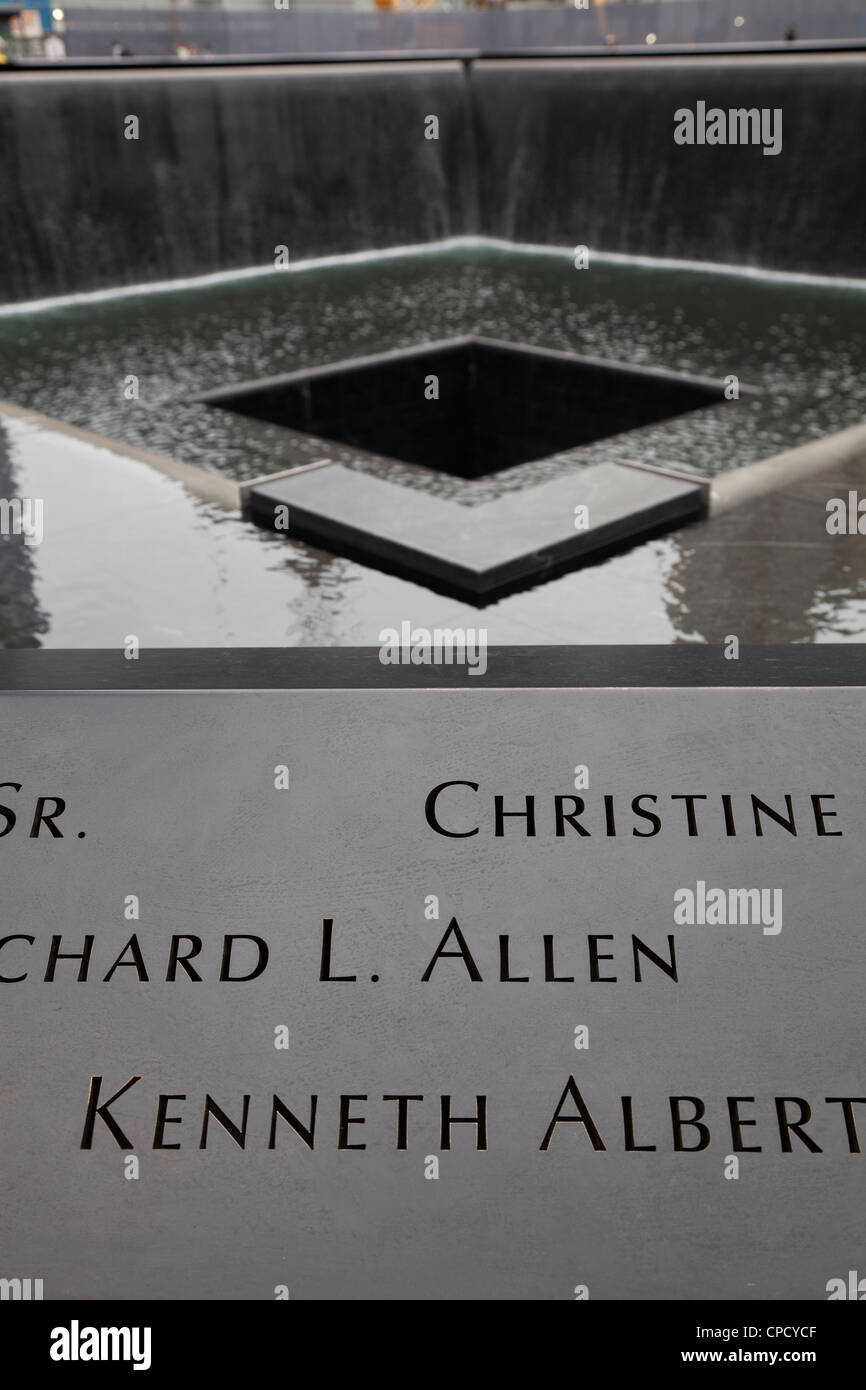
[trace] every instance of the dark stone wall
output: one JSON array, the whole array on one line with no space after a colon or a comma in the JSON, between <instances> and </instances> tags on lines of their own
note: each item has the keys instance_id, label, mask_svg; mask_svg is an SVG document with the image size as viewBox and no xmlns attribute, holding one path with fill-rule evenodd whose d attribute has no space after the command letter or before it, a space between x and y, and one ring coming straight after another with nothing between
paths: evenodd
<instances>
[{"instance_id":1,"label":"dark stone wall","mask_svg":"<svg viewBox=\"0 0 866 1390\"><path fill-rule=\"evenodd\" d=\"M862 132L866 127L866 55L559 61L327 65L315 67L8 73L0 80L0 302L207 273L273 262L275 245L287 245L292 259L410 244L479 233L518 241L834 275L866 276L866 208ZM683 147L674 143L674 110L701 100L711 105L782 108L783 149L766 157L760 147ZM439 140L424 139L425 116L439 117ZM123 138L128 115L139 118L139 140Z\"/></svg>"},{"instance_id":2,"label":"dark stone wall","mask_svg":"<svg viewBox=\"0 0 866 1390\"><path fill-rule=\"evenodd\" d=\"M716 262L834 275L866 276L866 150L854 133L866 129L866 58L786 58L710 58L665 62L605 59L582 63L476 63L472 79L482 226L487 234L511 240L569 246L583 244L603 251ZM678 146L674 141L674 112L683 106L694 110L699 99L719 108L781 108L782 150L768 156L757 146Z\"/></svg>"},{"instance_id":3,"label":"dark stone wall","mask_svg":"<svg viewBox=\"0 0 866 1390\"><path fill-rule=\"evenodd\" d=\"M18 74L0 84L0 302L274 263L274 247L286 245L291 259L442 239L476 228L474 162L467 154L466 133L471 127L465 69L457 62L434 65L160 72ZM425 115L439 116L441 139L424 139ZM128 114L139 120L139 140L123 137Z\"/></svg>"}]
</instances>

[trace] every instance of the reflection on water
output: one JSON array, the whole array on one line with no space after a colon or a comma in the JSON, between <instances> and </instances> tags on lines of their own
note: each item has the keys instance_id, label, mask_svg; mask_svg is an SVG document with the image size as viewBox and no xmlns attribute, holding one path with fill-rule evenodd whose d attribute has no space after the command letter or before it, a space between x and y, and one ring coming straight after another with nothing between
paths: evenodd
<instances>
[{"instance_id":1,"label":"reflection on water","mask_svg":"<svg viewBox=\"0 0 866 1390\"><path fill-rule=\"evenodd\" d=\"M0 648L40 646L39 636L49 630L49 618L41 609L34 590L35 570L35 548L25 544L22 535L2 534L0 538ZM22 496L18 486L6 429L0 421L0 498L10 501Z\"/></svg>"},{"instance_id":2,"label":"reflection on water","mask_svg":"<svg viewBox=\"0 0 866 1390\"><path fill-rule=\"evenodd\" d=\"M741 545L730 536L711 544L712 523L705 534L690 526L668 538L673 559L665 577L665 605L678 640L700 640L721 645L729 633L736 633L747 644L781 644L823 641L866 641L866 577L861 537L842 537L823 545L817 540L823 520L820 500L811 513L817 543L744 541Z\"/></svg>"}]
</instances>

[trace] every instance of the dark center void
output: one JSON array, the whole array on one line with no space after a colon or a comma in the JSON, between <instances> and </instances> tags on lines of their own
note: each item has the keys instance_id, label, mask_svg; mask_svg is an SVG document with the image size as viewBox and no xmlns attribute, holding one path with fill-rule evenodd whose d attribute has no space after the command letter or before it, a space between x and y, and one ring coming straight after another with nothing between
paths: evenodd
<instances>
[{"instance_id":1,"label":"dark center void","mask_svg":"<svg viewBox=\"0 0 866 1390\"><path fill-rule=\"evenodd\" d=\"M210 393L197 399L224 409L357 448L467 478L476 478L722 401L722 386L713 381L481 338L461 338L343 362Z\"/></svg>"}]
</instances>

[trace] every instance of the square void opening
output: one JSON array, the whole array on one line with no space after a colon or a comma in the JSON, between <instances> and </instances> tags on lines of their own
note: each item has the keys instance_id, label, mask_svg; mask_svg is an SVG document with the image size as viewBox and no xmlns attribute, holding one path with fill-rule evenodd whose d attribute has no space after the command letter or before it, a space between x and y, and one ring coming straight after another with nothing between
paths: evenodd
<instances>
[{"instance_id":1,"label":"square void opening","mask_svg":"<svg viewBox=\"0 0 866 1390\"><path fill-rule=\"evenodd\" d=\"M204 395L198 399L228 410L367 451L467 478L475 478L719 402L723 396L721 384L703 379L478 338L463 338L334 364Z\"/></svg>"}]
</instances>

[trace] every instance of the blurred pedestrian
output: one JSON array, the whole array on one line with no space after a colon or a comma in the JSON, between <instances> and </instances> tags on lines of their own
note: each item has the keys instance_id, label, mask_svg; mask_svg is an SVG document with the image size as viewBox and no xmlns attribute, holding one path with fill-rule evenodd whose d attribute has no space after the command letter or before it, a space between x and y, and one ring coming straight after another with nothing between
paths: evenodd
<instances>
[{"instance_id":1,"label":"blurred pedestrian","mask_svg":"<svg viewBox=\"0 0 866 1390\"><path fill-rule=\"evenodd\" d=\"M58 34L54 32L49 32L45 37L43 44L43 54L46 60L52 62L63 61L67 57L65 44L63 38Z\"/></svg>"}]
</instances>

